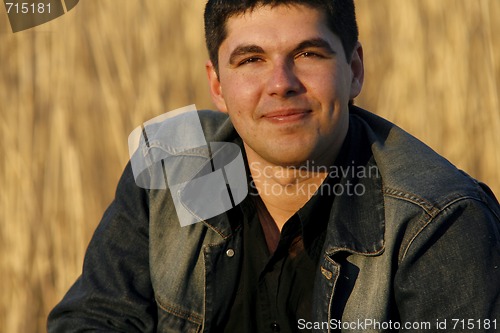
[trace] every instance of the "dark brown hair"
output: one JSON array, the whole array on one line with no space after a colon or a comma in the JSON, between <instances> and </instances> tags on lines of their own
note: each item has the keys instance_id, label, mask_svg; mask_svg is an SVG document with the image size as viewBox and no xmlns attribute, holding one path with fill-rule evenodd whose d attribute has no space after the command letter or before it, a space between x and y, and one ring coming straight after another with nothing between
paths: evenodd
<instances>
[{"instance_id":1,"label":"dark brown hair","mask_svg":"<svg viewBox=\"0 0 500 333\"><path fill-rule=\"evenodd\" d=\"M261 6L298 5L303 5L320 10L326 14L328 25L332 32L336 34L340 39L344 48L347 61L350 61L351 56L358 39L358 30L355 13L354 0L246 0L209 0L205 8L204 21L205 19L205 35L206 43L210 59L217 70L218 68L218 53L220 46L227 36L226 25L228 19L232 16L245 13Z\"/></svg>"}]
</instances>

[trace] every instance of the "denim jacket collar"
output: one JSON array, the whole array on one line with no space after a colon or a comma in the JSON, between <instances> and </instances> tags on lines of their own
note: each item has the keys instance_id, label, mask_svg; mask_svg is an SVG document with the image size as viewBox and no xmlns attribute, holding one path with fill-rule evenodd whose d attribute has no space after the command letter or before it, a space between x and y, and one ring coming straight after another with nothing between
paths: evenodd
<instances>
[{"instance_id":1,"label":"denim jacket collar","mask_svg":"<svg viewBox=\"0 0 500 333\"><path fill-rule=\"evenodd\" d=\"M343 251L370 256L378 255L383 253L385 244L384 239L385 229L384 206L381 177L360 179L358 184L362 186L367 195L342 195L335 198L332 208L325 243L324 252L330 257L339 252ZM350 209L346 211L344 207L349 207ZM345 178L341 181L345 184Z\"/></svg>"},{"instance_id":2,"label":"denim jacket collar","mask_svg":"<svg viewBox=\"0 0 500 333\"><path fill-rule=\"evenodd\" d=\"M341 151L343 162L337 163L340 167L342 175L338 185L343 194L335 196L331 210L324 249L327 256L332 256L336 253L343 251L371 256L383 253L385 228L384 200L382 188L382 179L371 149L373 140L363 127L357 118L351 116L348 132Z\"/></svg>"}]
</instances>

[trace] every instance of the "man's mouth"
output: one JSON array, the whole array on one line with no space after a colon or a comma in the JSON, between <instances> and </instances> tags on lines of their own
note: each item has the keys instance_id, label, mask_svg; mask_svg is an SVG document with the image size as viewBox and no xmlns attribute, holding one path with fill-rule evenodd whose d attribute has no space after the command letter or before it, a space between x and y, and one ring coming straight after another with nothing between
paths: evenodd
<instances>
[{"instance_id":1,"label":"man's mouth","mask_svg":"<svg viewBox=\"0 0 500 333\"><path fill-rule=\"evenodd\" d=\"M308 116L312 113L312 110L304 109L283 109L265 113L262 117L265 119L270 121L282 123L283 122L291 122L300 120Z\"/></svg>"}]
</instances>

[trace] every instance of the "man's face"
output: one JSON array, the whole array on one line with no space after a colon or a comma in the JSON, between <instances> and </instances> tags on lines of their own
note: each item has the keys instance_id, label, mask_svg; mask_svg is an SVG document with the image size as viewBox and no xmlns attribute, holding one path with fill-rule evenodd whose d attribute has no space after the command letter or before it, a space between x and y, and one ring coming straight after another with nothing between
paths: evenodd
<instances>
[{"instance_id":1,"label":"man's face","mask_svg":"<svg viewBox=\"0 0 500 333\"><path fill-rule=\"evenodd\" d=\"M236 129L243 140L249 158L281 166L298 166L308 161L320 164L332 163L342 144L348 129L348 101L359 94L363 81L362 49L358 44L351 62L347 62L341 41L328 27L324 14L317 10L302 5L284 6L264 6L247 13L229 18L227 22L227 37L221 45L219 51L219 73L218 77L210 61L207 66L212 95L217 108L228 113Z\"/></svg>"}]
</instances>

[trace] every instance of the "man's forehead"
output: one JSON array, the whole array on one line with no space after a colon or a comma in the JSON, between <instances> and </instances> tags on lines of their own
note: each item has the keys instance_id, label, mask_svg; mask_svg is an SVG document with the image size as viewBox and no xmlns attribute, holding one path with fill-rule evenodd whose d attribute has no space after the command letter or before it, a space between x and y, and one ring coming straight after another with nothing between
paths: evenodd
<instances>
[{"instance_id":1,"label":"man's forehead","mask_svg":"<svg viewBox=\"0 0 500 333\"><path fill-rule=\"evenodd\" d=\"M317 21L326 22L326 13L320 9L306 4L291 3L289 4L267 5L258 5L241 12L239 12L229 16L226 21L226 29L229 25L236 24L241 24L246 21L251 22L257 19L262 19L266 17L273 16L274 14L295 12L300 14L304 21L305 20L313 18ZM274 24L279 24L279 22L274 22Z\"/></svg>"}]
</instances>

